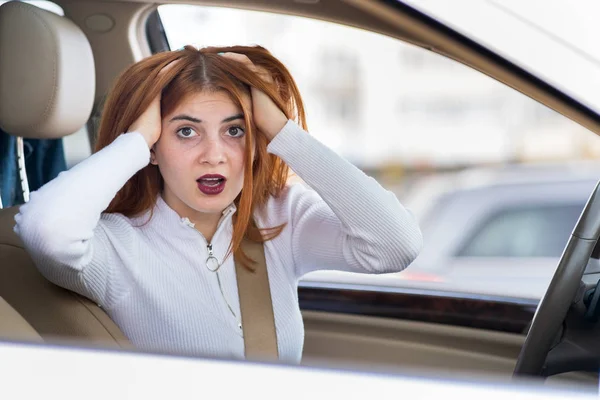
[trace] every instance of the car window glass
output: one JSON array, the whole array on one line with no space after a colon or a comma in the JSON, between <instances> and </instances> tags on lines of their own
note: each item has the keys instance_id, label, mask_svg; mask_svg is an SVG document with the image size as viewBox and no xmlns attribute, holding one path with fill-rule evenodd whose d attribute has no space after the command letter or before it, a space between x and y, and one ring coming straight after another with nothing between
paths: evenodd
<instances>
[{"instance_id":1,"label":"car window glass","mask_svg":"<svg viewBox=\"0 0 600 400\"><path fill-rule=\"evenodd\" d=\"M501 211L484 222L480 228L462 250L457 255L461 257L559 257L562 252L583 208L583 204L564 205L508 209Z\"/></svg>"}]
</instances>

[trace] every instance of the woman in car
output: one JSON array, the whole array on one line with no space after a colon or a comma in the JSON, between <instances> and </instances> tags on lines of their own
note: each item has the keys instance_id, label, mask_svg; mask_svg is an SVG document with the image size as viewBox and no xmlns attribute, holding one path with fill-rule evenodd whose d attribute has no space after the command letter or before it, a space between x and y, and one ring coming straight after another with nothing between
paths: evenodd
<instances>
[{"instance_id":1,"label":"woman in car","mask_svg":"<svg viewBox=\"0 0 600 400\"><path fill-rule=\"evenodd\" d=\"M244 335L234 266L237 261L252 270L254 263L241 247L244 239L263 243L276 333L278 360L295 363L301 360L304 332L297 294L298 279L310 271L328 269L375 274L402 271L417 257L423 242L416 219L393 194L307 133L303 104L291 74L263 47L195 48L189 46L181 50L156 54L131 66L118 79L106 101L94 154L33 193L16 217L16 230L42 274L53 283L90 298L103 307L134 345L143 350L244 359ZM289 170L294 171L303 182L289 183Z\"/></svg>"}]
</instances>

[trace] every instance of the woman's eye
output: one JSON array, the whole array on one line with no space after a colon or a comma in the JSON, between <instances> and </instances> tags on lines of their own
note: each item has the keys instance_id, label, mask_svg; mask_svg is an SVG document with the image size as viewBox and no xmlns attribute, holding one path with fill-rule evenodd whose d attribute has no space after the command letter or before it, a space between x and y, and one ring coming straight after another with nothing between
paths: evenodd
<instances>
[{"instance_id":1,"label":"woman's eye","mask_svg":"<svg viewBox=\"0 0 600 400\"><path fill-rule=\"evenodd\" d=\"M235 127L230 127L227 132L229 136L236 137L242 137L245 133L244 129L238 126L233 126Z\"/></svg>"},{"instance_id":2,"label":"woman's eye","mask_svg":"<svg viewBox=\"0 0 600 400\"><path fill-rule=\"evenodd\" d=\"M196 135L196 133L192 128L188 127L183 127L176 132L178 136L185 138L188 138Z\"/></svg>"}]
</instances>

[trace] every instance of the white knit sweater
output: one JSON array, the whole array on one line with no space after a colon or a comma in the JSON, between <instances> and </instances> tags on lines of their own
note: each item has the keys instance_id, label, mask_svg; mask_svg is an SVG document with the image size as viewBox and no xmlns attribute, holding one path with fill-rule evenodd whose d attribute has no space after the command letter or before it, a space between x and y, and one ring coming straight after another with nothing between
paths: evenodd
<instances>
[{"instance_id":1,"label":"white knit sweater","mask_svg":"<svg viewBox=\"0 0 600 400\"><path fill-rule=\"evenodd\" d=\"M111 144L31 194L29 202L20 208L15 228L42 274L56 284L89 297L102 306L135 346L144 350L239 359L244 359L244 345L242 333L219 288L216 275L206 268L207 244L203 236L178 215L159 197L151 220L146 225L147 215L131 219L119 214L102 213L125 182L149 162L149 147L138 132L122 134ZM281 157L306 184L290 184L279 198L270 198L264 215L255 215L258 227L272 227L288 222L287 226L278 237L265 243L265 253L272 296L280 360L296 364L301 360L304 332L297 294L297 282L302 275L314 270L329 269L368 273L400 272L416 258L422 245L421 233L413 215L402 206L393 194L308 134L290 120L283 129L269 145L268 151ZM227 250L232 236L233 205L227 208L212 241L214 253L221 261ZM225 297L239 317L239 303L233 258L229 257L219 270Z\"/></svg>"}]
</instances>

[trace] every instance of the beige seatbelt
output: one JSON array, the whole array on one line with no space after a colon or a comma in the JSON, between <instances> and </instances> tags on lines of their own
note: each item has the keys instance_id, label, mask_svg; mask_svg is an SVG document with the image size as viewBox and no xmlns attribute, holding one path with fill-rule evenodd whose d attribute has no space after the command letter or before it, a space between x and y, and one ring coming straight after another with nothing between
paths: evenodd
<instances>
[{"instance_id":1,"label":"beige seatbelt","mask_svg":"<svg viewBox=\"0 0 600 400\"><path fill-rule=\"evenodd\" d=\"M245 238L240 245L246 255L256 261L254 273L235 260L235 264L245 348L245 355L247 360L260 361L278 361L277 339L274 318L273 308L263 243L256 243Z\"/></svg>"}]
</instances>

